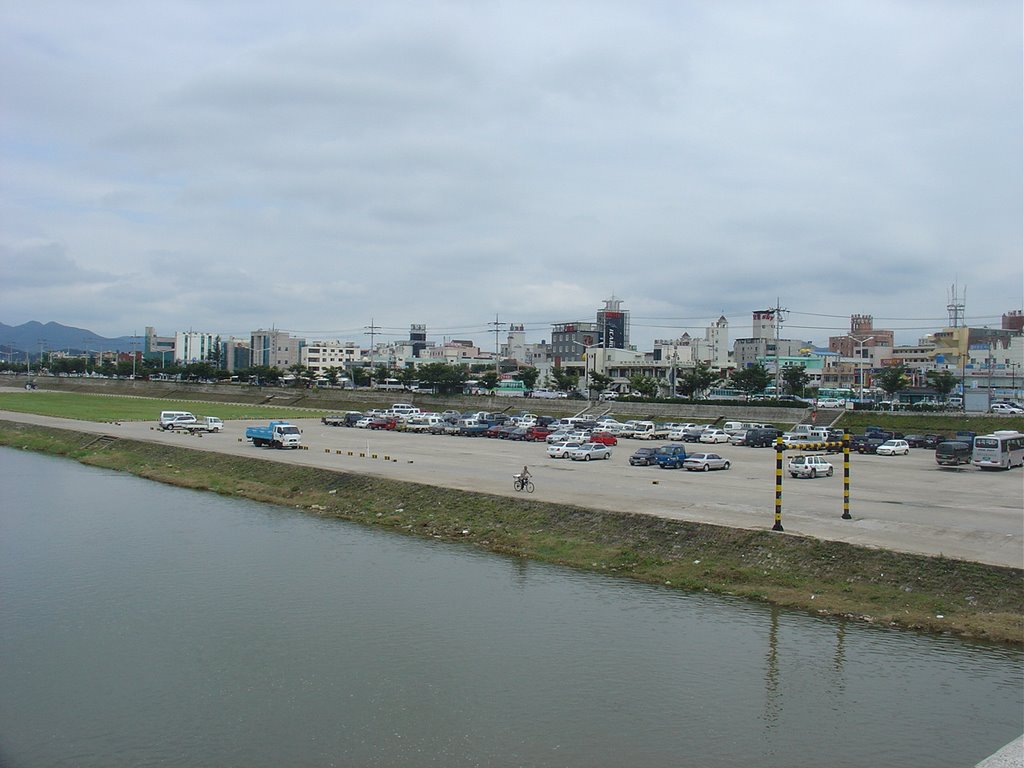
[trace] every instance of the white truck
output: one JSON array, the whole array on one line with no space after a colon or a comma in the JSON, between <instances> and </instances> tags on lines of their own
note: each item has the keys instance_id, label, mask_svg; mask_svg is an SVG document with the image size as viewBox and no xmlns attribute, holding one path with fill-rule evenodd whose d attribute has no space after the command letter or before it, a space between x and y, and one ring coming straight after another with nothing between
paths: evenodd
<instances>
[{"instance_id":1,"label":"white truck","mask_svg":"<svg viewBox=\"0 0 1024 768\"><path fill-rule=\"evenodd\" d=\"M224 426L223 422L219 417L207 416L205 417L197 417L195 421L190 423L176 423L174 427L193 433L203 432L210 433L222 432Z\"/></svg>"}]
</instances>

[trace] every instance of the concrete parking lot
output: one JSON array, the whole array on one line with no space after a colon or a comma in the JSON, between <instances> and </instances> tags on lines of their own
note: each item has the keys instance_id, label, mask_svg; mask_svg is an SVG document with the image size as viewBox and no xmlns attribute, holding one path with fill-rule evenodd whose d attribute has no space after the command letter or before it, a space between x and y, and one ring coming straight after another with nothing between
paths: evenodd
<instances>
[{"instance_id":1,"label":"concrete parking lot","mask_svg":"<svg viewBox=\"0 0 1024 768\"><path fill-rule=\"evenodd\" d=\"M621 440L609 461L577 462L546 457L546 444L329 427L313 419L295 421L303 430L304 451L257 449L243 439L245 427L257 422L228 422L224 433L198 436L158 431L154 422L129 422L112 425L2 412L0 418L183 446L207 451L245 455L472 491L513 496L512 475L528 465L536 486L535 499L605 510L640 513L741 528L769 530L774 522L775 482L774 450L708 445L733 463L730 470L704 473L629 466L628 457L643 441ZM894 550L951 557L1020 568L1024 565L1024 470L985 472L971 468L939 469L930 450L914 449L909 456L852 455L851 464L850 520L841 520L843 495L842 455L832 455L835 476L796 480L784 474L782 522L785 532Z\"/></svg>"}]
</instances>

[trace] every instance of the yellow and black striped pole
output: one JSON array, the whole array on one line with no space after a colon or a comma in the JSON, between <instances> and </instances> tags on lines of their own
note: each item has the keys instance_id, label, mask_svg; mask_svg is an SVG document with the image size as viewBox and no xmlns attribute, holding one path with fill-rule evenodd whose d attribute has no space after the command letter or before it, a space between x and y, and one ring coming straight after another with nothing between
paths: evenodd
<instances>
[{"instance_id":1,"label":"yellow and black striped pole","mask_svg":"<svg viewBox=\"0 0 1024 768\"><path fill-rule=\"evenodd\" d=\"M782 490L783 468L783 461L785 445L781 437L776 439L775 449L776 451L776 471L775 494L775 520L772 531L784 531L781 521L782 509Z\"/></svg>"},{"instance_id":2,"label":"yellow and black striped pole","mask_svg":"<svg viewBox=\"0 0 1024 768\"><path fill-rule=\"evenodd\" d=\"M849 498L850 494L850 434L848 430L844 430L842 442L843 448L844 490L843 488L843 510L842 519L852 519L850 512Z\"/></svg>"}]
</instances>

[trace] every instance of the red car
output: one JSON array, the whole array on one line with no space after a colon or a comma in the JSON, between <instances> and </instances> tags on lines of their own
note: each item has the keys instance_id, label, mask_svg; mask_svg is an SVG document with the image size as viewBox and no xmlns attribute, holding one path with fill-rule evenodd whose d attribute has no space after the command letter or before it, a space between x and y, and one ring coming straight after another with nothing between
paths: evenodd
<instances>
[{"instance_id":1,"label":"red car","mask_svg":"<svg viewBox=\"0 0 1024 768\"><path fill-rule=\"evenodd\" d=\"M388 417L378 417L371 421L368 426L369 429L375 429L394 430L397 425L397 419Z\"/></svg>"},{"instance_id":2,"label":"red car","mask_svg":"<svg viewBox=\"0 0 1024 768\"><path fill-rule=\"evenodd\" d=\"M617 437L610 432L598 431L599 432L594 432L589 436L588 441L591 442L609 446L613 446L617 445Z\"/></svg>"},{"instance_id":3,"label":"red car","mask_svg":"<svg viewBox=\"0 0 1024 768\"><path fill-rule=\"evenodd\" d=\"M538 441L545 440L552 431L545 426L534 426L529 428L528 428L525 439L531 441Z\"/></svg>"}]
</instances>

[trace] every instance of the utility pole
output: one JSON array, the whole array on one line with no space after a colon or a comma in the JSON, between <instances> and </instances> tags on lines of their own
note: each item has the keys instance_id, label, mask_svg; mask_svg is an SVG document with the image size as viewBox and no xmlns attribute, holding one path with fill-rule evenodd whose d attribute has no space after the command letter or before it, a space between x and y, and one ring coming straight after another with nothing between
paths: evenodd
<instances>
[{"instance_id":1,"label":"utility pole","mask_svg":"<svg viewBox=\"0 0 1024 768\"><path fill-rule=\"evenodd\" d=\"M370 334L370 355L371 383L372 385L373 357L375 349L374 340L376 332L382 329L381 327L374 325L374 318L371 317L371 321L370 325L364 327L366 333Z\"/></svg>"},{"instance_id":2,"label":"utility pole","mask_svg":"<svg viewBox=\"0 0 1024 768\"><path fill-rule=\"evenodd\" d=\"M779 351L781 326L783 320L782 315L783 311L788 313L788 310L781 307L779 298L777 298L777 305L773 309L775 316L775 398L778 399L780 395L781 383L780 356Z\"/></svg>"},{"instance_id":3,"label":"utility pole","mask_svg":"<svg viewBox=\"0 0 1024 768\"><path fill-rule=\"evenodd\" d=\"M487 324L493 326L493 332L495 335L495 369L497 380L500 380L500 367L499 344L500 323L499 322L498 314L496 312L495 321Z\"/></svg>"}]
</instances>

